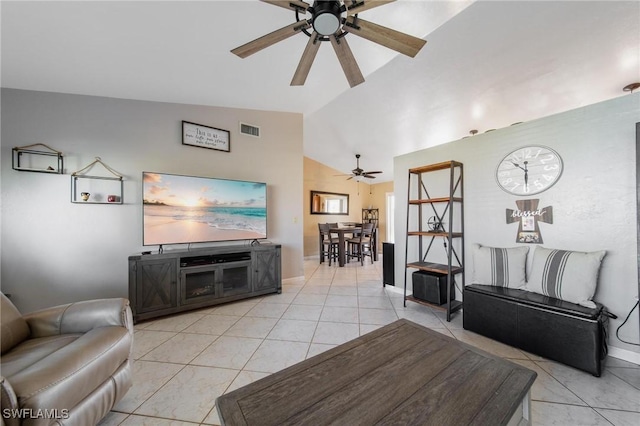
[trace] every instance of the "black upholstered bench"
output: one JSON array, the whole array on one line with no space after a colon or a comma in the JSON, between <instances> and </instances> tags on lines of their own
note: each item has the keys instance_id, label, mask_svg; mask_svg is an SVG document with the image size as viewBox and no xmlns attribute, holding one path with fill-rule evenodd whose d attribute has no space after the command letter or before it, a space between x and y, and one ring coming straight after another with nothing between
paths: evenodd
<instances>
[{"instance_id":1,"label":"black upholstered bench","mask_svg":"<svg viewBox=\"0 0 640 426\"><path fill-rule=\"evenodd\" d=\"M463 328L534 354L589 372L595 376L601 376L602 365L607 353L606 343L608 318L613 317L602 304L596 303L596 308L590 308L524 290L476 284L465 286L463 296Z\"/></svg>"}]
</instances>

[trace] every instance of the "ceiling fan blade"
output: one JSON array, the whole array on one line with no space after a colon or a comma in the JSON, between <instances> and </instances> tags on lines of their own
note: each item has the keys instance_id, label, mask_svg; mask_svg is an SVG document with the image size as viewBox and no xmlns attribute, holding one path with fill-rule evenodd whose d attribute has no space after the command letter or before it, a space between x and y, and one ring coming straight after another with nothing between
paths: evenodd
<instances>
[{"instance_id":1,"label":"ceiling fan blade","mask_svg":"<svg viewBox=\"0 0 640 426\"><path fill-rule=\"evenodd\" d=\"M370 179L374 179L377 177L367 174L363 174L363 177L366 178Z\"/></svg>"},{"instance_id":2,"label":"ceiling fan blade","mask_svg":"<svg viewBox=\"0 0 640 426\"><path fill-rule=\"evenodd\" d=\"M330 40L335 52L342 67L346 77L351 87L361 84L365 81L357 63L345 38L337 39L335 35L331 35Z\"/></svg>"},{"instance_id":3,"label":"ceiling fan blade","mask_svg":"<svg viewBox=\"0 0 640 426\"><path fill-rule=\"evenodd\" d=\"M425 40L370 22L357 17L349 16L343 26L343 30L351 33L411 57L415 57L422 47L426 44Z\"/></svg>"},{"instance_id":4,"label":"ceiling fan blade","mask_svg":"<svg viewBox=\"0 0 640 426\"><path fill-rule=\"evenodd\" d=\"M311 6L304 1L294 0L260 0L263 2L281 7L292 10L298 10L305 11Z\"/></svg>"},{"instance_id":5,"label":"ceiling fan blade","mask_svg":"<svg viewBox=\"0 0 640 426\"><path fill-rule=\"evenodd\" d=\"M396 0L345 0L344 3L347 9L347 14L350 15L356 14L366 10L394 2Z\"/></svg>"},{"instance_id":6,"label":"ceiling fan blade","mask_svg":"<svg viewBox=\"0 0 640 426\"><path fill-rule=\"evenodd\" d=\"M257 52L278 42L286 39L298 33L303 29L308 29L311 25L306 19L289 25L238 47L230 51L243 59Z\"/></svg>"},{"instance_id":7,"label":"ceiling fan blade","mask_svg":"<svg viewBox=\"0 0 640 426\"><path fill-rule=\"evenodd\" d=\"M353 179L353 176L350 177L345 180L349 180Z\"/></svg>"},{"instance_id":8,"label":"ceiling fan blade","mask_svg":"<svg viewBox=\"0 0 640 426\"><path fill-rule=\"evenodd\" d=\"M381 171L368 171L366 172L362 173L364 174L379 174L384 172Z\"/></svg>"},{"instance_id":9,"label":"ceiling fan blade","mask_svg":"<svg viewBox=\"0 0 640 426\"><path fill-rule=\"evenodd\" d=\"M290 85L293 86L300 86L304 85L321 43L318 39L318 34L314 31L309 39Z\"/></svg>"}]
</instances>

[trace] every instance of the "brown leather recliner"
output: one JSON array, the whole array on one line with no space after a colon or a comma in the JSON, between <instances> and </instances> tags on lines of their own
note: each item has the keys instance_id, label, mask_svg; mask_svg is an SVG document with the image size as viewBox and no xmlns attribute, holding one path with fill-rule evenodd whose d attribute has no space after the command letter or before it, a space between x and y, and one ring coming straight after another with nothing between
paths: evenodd
<instances>
[{"instance_id":1,"label":"brown leather recliner","mask_svg":"<svg viewBox=\"0 0 640 426\"><path fill-rule=\"evenodd\" d=\"M6 296L0 293L1 305L1 343L0 372L1 408L0 417L2 425L49 425L53 424L86 426L97 424L125 394L132 385L133 320L128 300L119 298L84 301L50 308L22 316Z\"/></svg>"}]
</instances>

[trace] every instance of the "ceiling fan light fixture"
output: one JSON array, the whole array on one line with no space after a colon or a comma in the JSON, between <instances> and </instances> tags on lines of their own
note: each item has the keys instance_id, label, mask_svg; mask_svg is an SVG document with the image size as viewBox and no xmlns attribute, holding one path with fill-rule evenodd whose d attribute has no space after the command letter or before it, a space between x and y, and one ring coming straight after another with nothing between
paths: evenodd
<instances>
[{"instance_id":1,"label":"ceiling fan light fixture","mask_svg":"<svg viewBox=\"0 0 640 426\"><path fill-rule=\"evenodd\" d=\"M340 2L336 0L324 1L319 0L314 3L313 9L314 11L313 27L316 32L322 36L327 36L335 34L339 30L341 23L341 9Z\"/></svg>"}]
</instances>

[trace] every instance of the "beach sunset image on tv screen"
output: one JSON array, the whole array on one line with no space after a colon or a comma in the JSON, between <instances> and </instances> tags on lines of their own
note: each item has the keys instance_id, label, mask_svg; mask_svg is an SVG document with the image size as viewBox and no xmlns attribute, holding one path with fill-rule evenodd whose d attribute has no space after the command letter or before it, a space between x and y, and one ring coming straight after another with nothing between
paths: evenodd
<instances>
[{"instance_id":1,"label":"beach sunset image on tv screen","mask_svg":"<svg viewBox=\"0 0 640 426\"><path fill-rule=\"evenodd\" d=\"M266 239L266 183L186 176L159 173L143 172L143 245L153 245L259 239Z\"/></svg>"}]
</instances>

